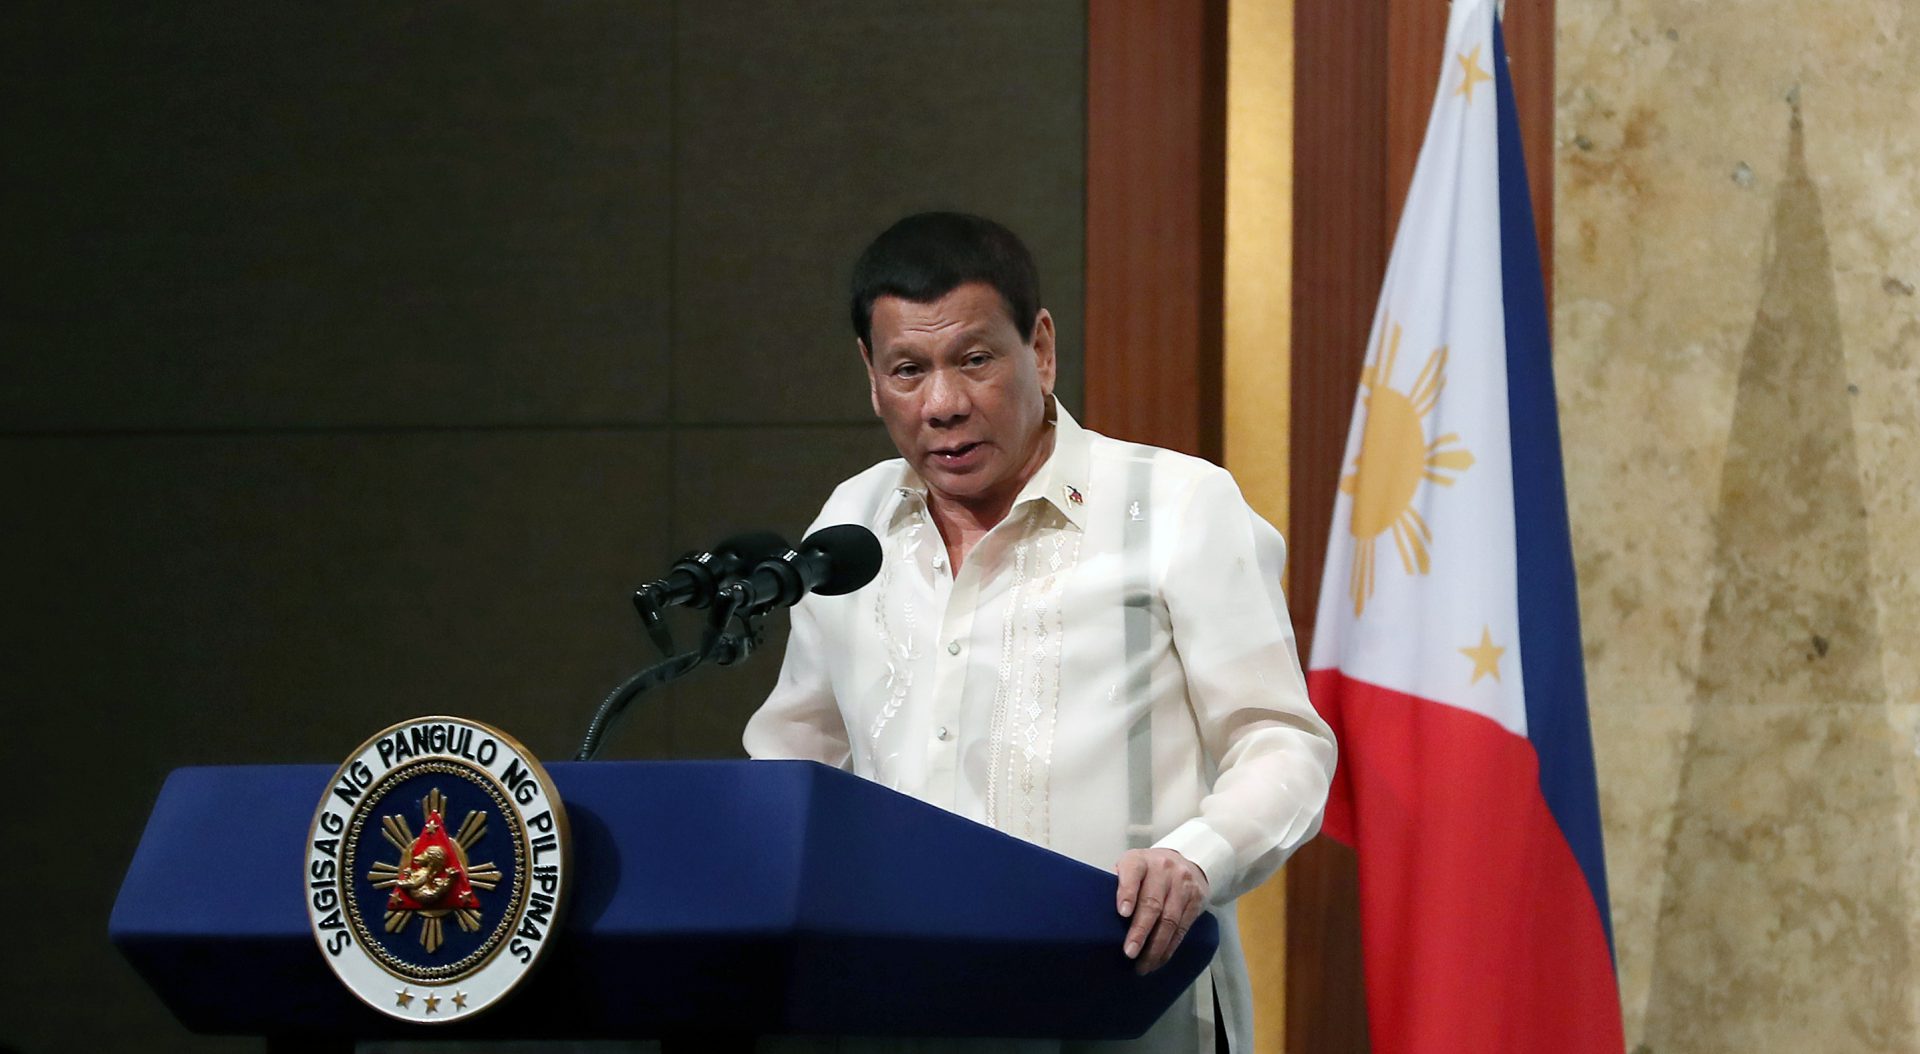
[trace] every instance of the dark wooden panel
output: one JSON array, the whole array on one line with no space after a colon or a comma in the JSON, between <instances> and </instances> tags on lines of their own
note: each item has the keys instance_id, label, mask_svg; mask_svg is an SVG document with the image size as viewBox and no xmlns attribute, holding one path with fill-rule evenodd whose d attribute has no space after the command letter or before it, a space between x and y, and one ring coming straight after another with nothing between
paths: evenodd
<instances>
[{"instance_id":1,"label":"dark wooden panel","mask_svg":"<svg viewBox=\"0 0 1920 1054\"><path fill-rule=\"evenodd\" d=\"M1333 502L1364 345L1389 247L1389 13L1391 5L1332 0L1297 0L1295 11L1295 168L1289 530L1291 606L1300 643L1310 647ZM1288 863L1286 1050L1298 1052L1359 1051L1368 1049L1353 852L1323 839L1304 848Z\"/></svg>"},{"instance_id":2,"label":"dark wooden panel","mask_svg":"<svg viewBox=\"0 0 1920 1054\"><path fill-rule=\"evenodd\" d=\"M1297 1054L1368 1051L1370 1047L1360 955L1359 910L1355 851L1329 838L1318 838L1301 849L1287 864L1287 994L1285 1050Z\"/></svg>"},{"instance_id":3,"label":"dark wooden panel","mask_svg":"<svg viewBox=\"0 0 1920 1054\"><path fill-rule=\"evenodd\" d=\"M1448 3L1395 0L1386 5L1386 55L1385 62L1387 114L1385 206L1389 244L1403 208L1432 107L1435 86L1443 68L1443 50L1450 10ZM1482 62L1491 69L1490 56Z\"/></svg>"},{"instance_id":4,"label":"dark wooden panel","mask_svg":"<svg viewBox=\"0 0 1920 1054\"><path fill-rule=\"evenodd\" d=\"M1385 267L1390 237L1385 207L1387 174L1386 7L1338 0L1300 0L1296 8L1295 151L1291 413L1290 598L1301 643L1310 642L1333 500L1366 338Z\"/></svg>"},{"instance_id":5,"label":"dark wooden panel","mask_svg":"<svg viewBox=\"0 0 1920 1054\"><path fill-rule=\"evenodd\" d=\"M1088 63L1086 423L1109 434L1220 460L1222 452L1221 404L1225 165L1225 0L1093 0L1088 9Z\"/></svg>"}]
</instances>

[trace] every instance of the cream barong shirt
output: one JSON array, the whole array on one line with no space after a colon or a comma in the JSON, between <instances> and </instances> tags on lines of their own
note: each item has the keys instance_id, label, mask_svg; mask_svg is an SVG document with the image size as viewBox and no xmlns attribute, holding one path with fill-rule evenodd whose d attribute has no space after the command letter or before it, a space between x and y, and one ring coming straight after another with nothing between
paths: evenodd
<instances>
[{"instance_id":1,"label":"cream barong shirt","mask_svg":"<svg viewBox=\"0 0 1920 1054\"><path fill-rule=\"evenodd\" d=\"M926 505L926 486L902 459L883 462L838 486L813 526L862 523L879 536L885 557L875 581L848 596L807 598L793 609L791 634L777 687L745 727L744 744L752 757L818 759L1108 871L1126 849L1151 846L1175 849L1207 873L1223 941L1211 969L1147 1036L1124 1049L1211 1052L1216 990L1236 1052L1252 1049L1250 994L1230 902L1268 877L1318 829L1335 763L1334 737L1308 703L1281 583L1285 551L1281 535L1249 508L1228 472L1197 458L1100 436L1056 409L1053 454L1020 493L1007 517L979 540L956 576Z\"/></svg>"}]
</instances>

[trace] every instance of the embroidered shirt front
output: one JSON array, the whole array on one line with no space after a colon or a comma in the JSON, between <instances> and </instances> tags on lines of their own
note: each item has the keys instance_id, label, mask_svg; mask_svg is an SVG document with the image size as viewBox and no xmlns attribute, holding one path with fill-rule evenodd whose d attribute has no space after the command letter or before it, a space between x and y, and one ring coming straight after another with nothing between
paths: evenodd
<instances>
[{"instance_id":1,"label":"embroidered shirt front","mask_svg":"<svg viewBox=\"0 0 1920 1054\"><path fill-rule=\"evenodd\" d=\"M746 727L745 746L755 758L808 758L837 766L1109 871L1127 848L1150 845L1175 849L1204 870L1218 906L1260 883L1317 830L1334 766L1334 738L1307 701L1281 584L1284 544L1276 531L1249 508L1225 470L1175 452L1116 441L1084 429L1059 409L1053 454L1023 489L1006 518L978 540L956 576L926 507L925 484L900 460L883 462L837 487L813 527L856 522L872 528L883 544L883 568L872 584L844 597L810 597L795 607L780 681ZM1237 954L1223 964L1229 989L1246 984Z\"/></svg>"}]
</instances>

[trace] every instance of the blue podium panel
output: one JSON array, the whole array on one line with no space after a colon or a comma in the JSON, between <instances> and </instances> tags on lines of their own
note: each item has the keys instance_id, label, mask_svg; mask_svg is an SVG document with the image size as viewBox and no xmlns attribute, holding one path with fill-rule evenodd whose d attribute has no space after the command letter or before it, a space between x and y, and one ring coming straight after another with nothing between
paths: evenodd
<instances>
[{"instance_id":1,"label":"blue podium panel","mask_svg":"<svg viewBox=\"0 0 1920 1054\"><path fill-rule=\"evenodd\" d=\"M1219 940L1216 921L1204 915L1168 967L1142 978L1119 951L1127 924L1113 912L1114 876L834 769L808 762L594 762L549 765L573 828L575 887L559 938L538 971L499 1007L458 1026L410 1027L368 1010L336 980L310 934L301 876L309 824L333 766L180 768L165 784L114 907L109 930L115 943L182 1022L196 1031L258 1035L644 1037L698 1032L1124 1038L1143 1033L1210 962Z\"/></svg>"}]
</instances>

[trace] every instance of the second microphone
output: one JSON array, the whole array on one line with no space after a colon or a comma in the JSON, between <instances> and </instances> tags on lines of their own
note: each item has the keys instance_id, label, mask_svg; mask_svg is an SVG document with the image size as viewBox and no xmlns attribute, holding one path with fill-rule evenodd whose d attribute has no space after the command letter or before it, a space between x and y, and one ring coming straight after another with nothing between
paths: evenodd
<instances>
[{"instance_id":1,"label":"second microphone","mask_svg":"<svg viewBox=\"0 0 1920 1054\"><path fill-rule=\"evenodd\" d=\"M795 604L809 592L830 596L853 592L870 582L878 573L882 560L882 550L873 532L855 523L825 527L807 536L799 545L760 561L751 571L723 585L721 590L735 599L741 613L751 616Z\"/></svg>"}]
</instances>

